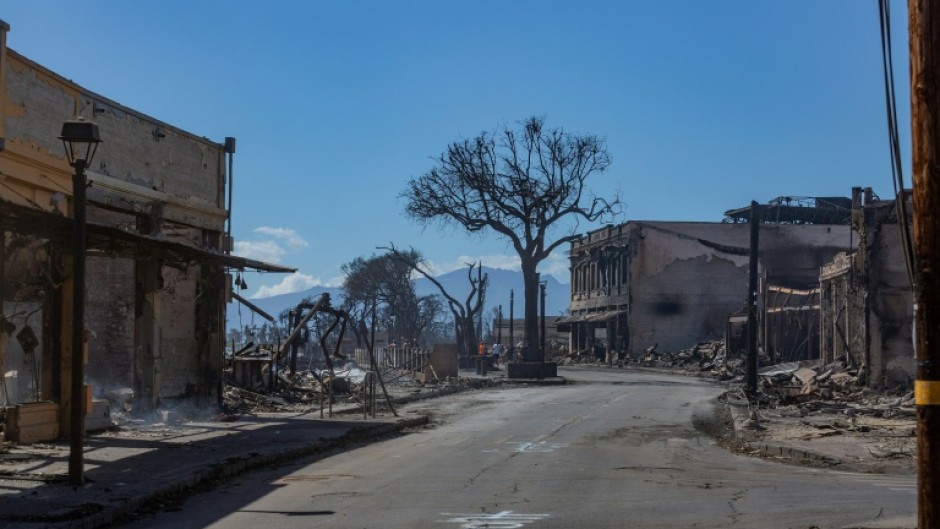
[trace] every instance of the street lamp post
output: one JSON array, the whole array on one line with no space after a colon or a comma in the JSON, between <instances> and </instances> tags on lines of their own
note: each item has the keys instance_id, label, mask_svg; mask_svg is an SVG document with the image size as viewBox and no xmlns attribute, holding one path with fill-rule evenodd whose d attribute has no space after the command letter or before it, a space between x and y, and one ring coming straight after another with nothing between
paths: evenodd
<instances>
[{"instance_id":1,"label":"street lamp post","mask_svg":"<svg viewBox=\"0 0 940 529\"><path fill-rule=\"evenodd\" d=\"M96 123L79 120L64 121L60 138L63 142L69 163L74 168L73 181L73 285L71 359L71 396L70 425L69 484L79 486L84 484L83 467L83 452L85 397L84 392L85 294L86 214L86 190L85 169L91 162L101 140Z\"/></svg>"},{"instance_id":2,"label":"street lamp post","mask_svg":"<svg viewBox=\"0 0 940 529\"><path fill-rule=\"evenodd\" d=\"M545 313L546 309L545 305L546 295L546 291L547 281L539 281L541 310L541 347L539 379L544 378L545 359L546 351L546 317Z\"/></svg>"}]
</instances>

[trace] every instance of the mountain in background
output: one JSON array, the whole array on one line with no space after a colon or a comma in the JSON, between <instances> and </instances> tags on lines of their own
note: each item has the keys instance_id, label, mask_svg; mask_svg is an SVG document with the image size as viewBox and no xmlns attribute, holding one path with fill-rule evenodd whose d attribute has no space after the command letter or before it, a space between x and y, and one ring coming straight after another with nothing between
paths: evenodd
<instances>
[{"instance_id":1,"label":"mountain in background","mask_svg":"<svg viewBox=\"0 0 940 529\"><path fill-rule=\"evenodd\" d=\"M510 290L514 290L514 317L520 320L523 316L524 305L523 298L523 278L521 272L483 267L483 273L488 274L489 284L485 301L485 317L489 317L491 308L502 305L504 319L509 317ZM263 298L249 300L254 304L275 318L284 310L292 308L306 298L316 298L325 293L330 293L333 306L339 306L343 299L341 287L314 287L304 291ZM560 282L551 275L546 275L546 316L555 316L563 314L569 309L570 284ZM462 303L469 293L470 289L466 268L447 273L435 278L442 284L449 294ZM259 325L266 321L238 302L234 301L228 305L227 328L234 328L254 323ZM440 293L431 281L422 277L416 280L416 291L419 296Z\"/></svg>"}]
</instances>

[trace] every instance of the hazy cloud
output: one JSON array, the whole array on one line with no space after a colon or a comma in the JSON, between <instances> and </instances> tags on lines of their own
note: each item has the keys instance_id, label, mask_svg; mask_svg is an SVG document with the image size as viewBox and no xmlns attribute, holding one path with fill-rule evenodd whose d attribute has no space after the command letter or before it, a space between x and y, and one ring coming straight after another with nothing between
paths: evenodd
<instances>
[{"instance_id":1,"label":"hazy cloud","mask_svg":"<svg viewBox=\"0 0 940 529\"><path fill-rule=\"evenodd\" d=\"M541 273L552 275L561 282L566 283L570 282L570 262L568 256L563 252L556 251L549 255L541 264L539 270Z\"/></svg>"},{"instance_id":2,"label":"hazy cloud","mask_svg":"<svg viewBox=\"0 0 940 529\"><path fill-rule=\"evenodd\" d=\"M279 295L303 291L316 286L329 286L322 283L320 279L300 272L296 272L286 276L278 283L272 286L263 285L253 294L248 298L252 299L263 298Z\"/></svg>"},{"instance_id":3,"label":"hazy cloud","mask_svg":"<svg viewBox=\"0 0 940 529\"><path fill-rule=\"evenodd\" d=\"M241 241L235 240L234 253L239 256L272 263L280 263L282 258L286 251L278 242L273 240L259 241Z\"/></svg>"},{"instance_id":4,"label":"hazy cloud","mask_svg":"<svg viewBox=\"0 0 940 529\"><path fill-rule=\"evenodd\" d=\"M341 287L345 279L345 276L336 276L329 279L325 282L323 286L330 287Z\"/></svg>"},{"instance_id":5,"label":"hazy cloud","mask_svg":"<svg viewBox=\"0 0 940 529\"><path fill-rule=\"evenodd\" d=\"M460 269L466 269L469 263L477 263L482 261L484 266L492 268L511 270L520 270L520 261L518 256L504 255L494 255L472 256L462 255L451 261L441 262L429 261L426 263L429 271L432 275L437 276Z\"/></svg>"},{"instance_id":6,"label":"hazy cloud","mask_svg":"<svg viewBox=\"0 0 940 529\"><path fill-rule=\"evenodd\" d=\"M296 251L309 245L294 229L262 226L253 230L255 237L249 240L236 240L234 249L236 255L272 263L280 263L284 255L292 251Z\"/></svg>"},{"instance_id":7,"label":"hazy cloud","mask_svg":"<svg viewBox=\"0 0 940 529\"><path fill-rule=\"evenodd\" d=\"M289 228L273 227L262 226L252 230L256 233L269 236L287 245L293 249L297 249L307 247L308 243L294 230Z\"/></svg>"},{"instance_id":8,"label":"hazy cloud","mask_svg":"<svg viewBox=\"0 0 940 529\"><path fill-rule=\"evenodd\" d=\"M437 276L460 269L467 269L467 263L473 263L482 262L485 267L515 271L521 270L519 255L499 254L493 255L482 255L474 256L462 255L452 261L440 262L428 261L427 266L432 275ZM553 275L562 282L569 282L569 260L563 251L555 251L539 264L539 272Z\"/></svg>"}]
</instances>

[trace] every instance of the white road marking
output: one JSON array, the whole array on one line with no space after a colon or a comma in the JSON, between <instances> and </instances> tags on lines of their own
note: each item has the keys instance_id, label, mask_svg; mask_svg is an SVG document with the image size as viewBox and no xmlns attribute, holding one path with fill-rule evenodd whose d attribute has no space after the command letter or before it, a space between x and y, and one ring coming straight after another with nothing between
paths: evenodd
<instances>
[{"instance_id":1,"label":"white road marking","mask_svg":"<svg viewBox=\"0 0 940 529\"><path fill-rule=\"evenodd\" d=\"M890 490L900 492L906 492L915 493L917 490L917 486L916 482L902 478L893 479L889 477L885 477L877 480L868 481L870 484Z\"/></svg>"},{"instance_id":2,"label":"white road marking","mask_svg":"<svg viewBox=\"0 0 940 529\"><path fill-rule=\"evenodd\" d=\"M515 452L541 453L548 453L560 448L566 447L568 444L558 443L551 443L543 441L537 442L526 442L522 443L518 442L507 443L505 444L516 445Z\"/></svg>"},{"instance_id":3,"label":"white road marking","mask_svg":"<svg viewBox=\"0 0 940 529\"><path fill-rule=\"evenodd\" d=\"M439 523L448 523L461 524L461 529L481 529L485 528L496 529L519 529L527 524L542 520L550 516L547 514L517 514L510 511L502 511L502 512L491 514L467 514L441 513L442 516L449 516L453 518L442 520L438 520Z\"/></svg>"}]
</instances>

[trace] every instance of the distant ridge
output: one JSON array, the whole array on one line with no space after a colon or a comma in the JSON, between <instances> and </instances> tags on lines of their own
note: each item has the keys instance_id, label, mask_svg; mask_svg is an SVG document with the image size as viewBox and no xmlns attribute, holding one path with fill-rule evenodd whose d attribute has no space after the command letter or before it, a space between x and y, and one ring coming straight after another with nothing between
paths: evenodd
<instances>
[{"instance_id":1,"label":"distant ridge","mask_svg":"<svg viewBox=\"0 0 940 529\"><path fill-rule=\"evenodd\" d=\"M485 302L487 314L494 306L502 305L504 318L509 318L509 307L510 289L514 291L515 302L514 315L517 319L523 316L523 281L522 272L484 267L483 273L488 274L490 283ZM318 286L303 291L250 300L254 304L275 318L284 310L292 308L308 297L318 297L324 293L329 293L334 305L342 303L342 289L338 287L322 287ZM570 295L570 285L559 281L550 275L546 275L547 288L546 293L546 315L555 316L568 310ZM459 269L437 277L437 279L452 296L463 302L469 292L467 269ZM233 328L253 323L260 325L265 320L234 300L228 307L226 328ZM428 279L421 278L416 280L416 290L419 296L440 293Z\"/></svg>"}]
</instances>

